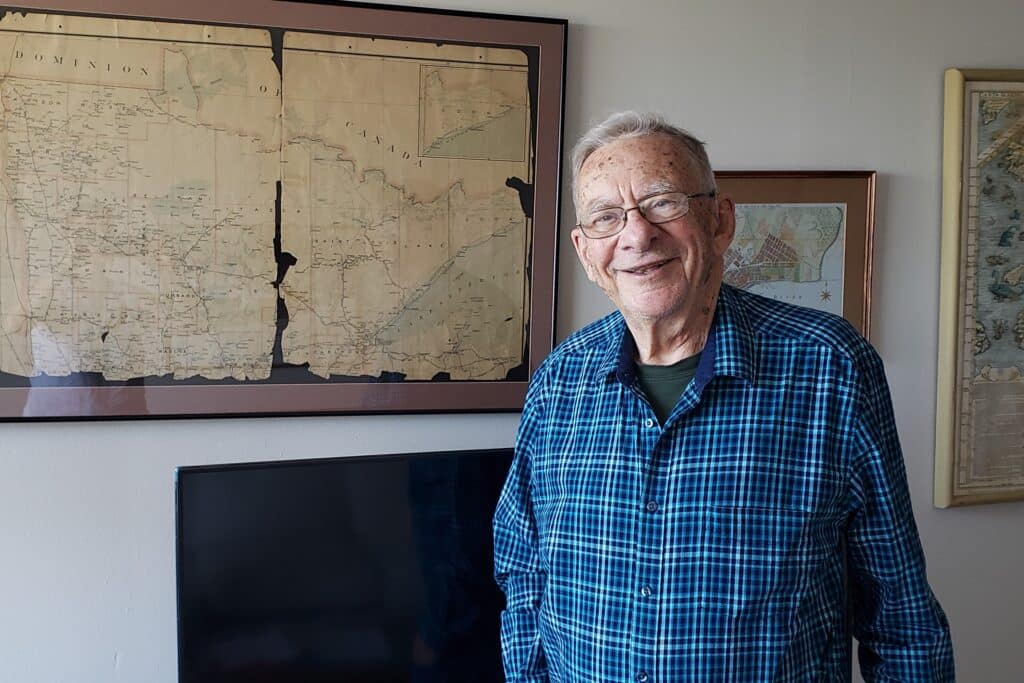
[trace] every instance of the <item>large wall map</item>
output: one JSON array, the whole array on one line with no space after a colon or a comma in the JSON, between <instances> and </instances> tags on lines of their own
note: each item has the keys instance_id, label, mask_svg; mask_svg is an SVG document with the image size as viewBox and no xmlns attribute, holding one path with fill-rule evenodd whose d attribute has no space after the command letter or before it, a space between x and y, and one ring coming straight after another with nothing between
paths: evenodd
<instances>
[{"instance_id":1,"label":"large wall map","mask_svg":"<svg viewBox=\"0 0 1024 683\"><path fill-rule=\"evenodd\" d=\"M0 22L0 370L20 378L93 373L107 382L145 377L266 380L279 365L306 368L313 378L393 375L407 379L501 379L523 362L530 289L525 257L530 247L530 103L526 56L517 50L283 31L283 41L265 30L87 17L7 13Z\"/></svg>"},{"instance_id":2,"label":"large wall map","mask_svg":"<svg viewBox=\"0 0 1024 683\"><path fill-rule=\"evenodd\" d=\"M967 94L966 123L969 133L966 162L967 188L965 246L968 261L973 267L964 278L965 312L960 337L964 344L959 381L964 411L959 437L961 458L956 469L955 493L962 494L979 489L998 490L1024 487L1024 228L1024 83L972 83Z\"/></svg>"}]
</instances>

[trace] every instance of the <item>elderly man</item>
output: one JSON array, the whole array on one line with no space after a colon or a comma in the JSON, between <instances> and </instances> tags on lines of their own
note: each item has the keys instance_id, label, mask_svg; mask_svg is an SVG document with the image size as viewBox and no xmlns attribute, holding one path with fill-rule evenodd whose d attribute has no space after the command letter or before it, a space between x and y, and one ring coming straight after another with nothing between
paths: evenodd
<instances>
[{"instance_id":1,"label":"elderly man","mask_svg":"<svg viewBox=\"0 0 1024 683\"><path fill-rule=\"evenodd\" d=\"M741 292L723 284L723 256L735 232L734 203L718 194L702 142L656 117L623 112L586 133L573 153L573 192L578 221L571 235L582 267L619 310L573 334L548 357L531 383L519 430L514 461L494 519L496 577L508 600L501 624L505 674L510 682L793 682L849 680L852 633L859 640L861 670L867 681L952 681L952 652L946 619L928 585L882 364L873 349L843 319Z\"/></svg>"}]
</instances>

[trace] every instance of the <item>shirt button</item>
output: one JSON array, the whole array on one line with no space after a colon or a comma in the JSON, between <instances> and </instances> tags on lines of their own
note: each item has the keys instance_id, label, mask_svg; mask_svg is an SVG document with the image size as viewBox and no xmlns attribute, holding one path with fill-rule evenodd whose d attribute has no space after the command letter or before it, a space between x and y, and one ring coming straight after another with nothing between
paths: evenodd
<instances>
[{"instance_id":1,"label":"shirt button","mask_svg":"<svg viewBox=\"0 0 1024 683\"><path fill-rule=\"evenodd\" d=\"M647 673L642 671L637 674L635 678L638 683L646 683L649 681L649 677Z\"/></svg>"},{"instance_id":2,"label":"shirt button","mask_svg":"<svg viewBox=\"0 0 1024 683\"><path fill-rule=\"evenodd\" d=\"M650 418L649 418L645 420L644 425L644 426L648 428L652 428L654 425L654 420Z\"/></svg>"},{"instance_id":3,"label":"shirt button","mask_svg":"<svg viewBox=\"0 0 1024 683\"><path fill-rule=\"evenodd\" d=\"M651 587L647 586L643 586L640 590L640 595L643 597L650 597L653 591L652 591Z\"/></svg>"},{"instance_id":4,"label":"shirt button","mask_svg":"<svg viewBox=\"0 0 1024 683\"><path fill-rule=\"evenodd\" d=\"M655 501L649 501L646 505L646 510L650 512L656 512L659 508L659 504Z\"/></svg>"}]
</instances>

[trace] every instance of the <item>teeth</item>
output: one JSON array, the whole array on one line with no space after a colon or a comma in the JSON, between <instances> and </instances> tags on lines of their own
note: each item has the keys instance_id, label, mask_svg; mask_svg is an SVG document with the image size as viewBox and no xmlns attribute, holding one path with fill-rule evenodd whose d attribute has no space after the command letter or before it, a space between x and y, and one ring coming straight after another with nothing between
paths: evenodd
<instances>
[{"instance_id":1,"label":"teeth","mask_svg":"<svg viewBox=\"0 0 1024 683\"><path fill-rule=\"evenodd\" d=\"M630 270L629 272L633 274L645 274L662 266L664 262L660 262L646 267Z\"/></svg>"}]
</instances>

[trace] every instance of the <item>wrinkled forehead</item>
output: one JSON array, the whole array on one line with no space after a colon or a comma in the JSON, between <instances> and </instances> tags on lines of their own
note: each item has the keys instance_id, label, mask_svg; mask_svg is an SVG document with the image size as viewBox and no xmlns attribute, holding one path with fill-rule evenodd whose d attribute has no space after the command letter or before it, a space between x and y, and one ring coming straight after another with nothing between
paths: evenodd
<instances>
[{"instance_id":1,"label":"wrinkled forehead","mask_svg":"<svg viewBox=\"0 0 1024 683\"><path fill-rule=\"evenodd\" d=\"M601 199L610 194L618 194L621 189L627 187L635 194L644 195L654 191L696 191L691 185L695 182L694 163L688 151L674 138L661 134L634 138L618 139L597 149L587 157L580 170L577 182L577 194L574 198L578 208L582 208L596 199Z\"/></svg>"}]
</instances>

